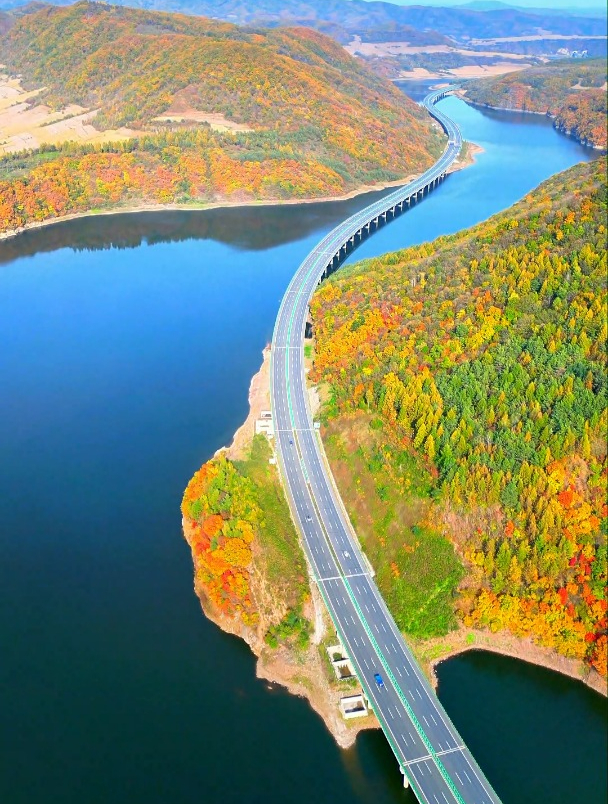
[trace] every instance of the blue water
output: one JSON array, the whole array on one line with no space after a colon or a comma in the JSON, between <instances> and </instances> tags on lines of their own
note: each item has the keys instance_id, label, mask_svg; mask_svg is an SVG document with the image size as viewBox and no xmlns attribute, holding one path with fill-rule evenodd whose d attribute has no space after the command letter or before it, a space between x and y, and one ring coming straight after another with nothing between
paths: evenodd
<instances>
[{"instance_id":1,"label":"blue water","mask_svg":"<svg viewBox=\"0 0 608 804\"><path fill-rule=\"evenodd\" d=\"M474 165L448 177L425 201L363 243L350 260L354 261L436 238L439 234L450 234L475 224L508 207L551 175L594 156L593 151L558 133L547 118L541 116L476 109L453 97L447 97L441 104L441 109L458 123L465 139L483 148L483 152L475 155Z\"/></svg>"},{"instance_id":2,"label":"blue water","mask_svg":"<svg viewBox=\"0 0 608 804\"><path fill-rule=\"evenodd\" d=\"M606 756L608 751L607 706L606 700L563 675L507 657L473 650L440 664L438 668L439 694L464 739L497 791L501 792L504 804L537 804L541 802L566 802L585 804L605 801L608 786Z\"/></svg>"},{"instance_id":3,"label":"blue water","mask_svg":"<svg viewBox=\"0 0 608 804\"><path fill-rule=\"evenodd\" d=\"M413 796L402 791L396 765L382 734L363 734L352 751L340 752L308 704L255 679L254 661L246 646L205 621L193 592L191 559L180 533L180 496L192 472L229 438L246 414L248 385L271 334L281 295L300 260L328 229L372 199L372 195L346 202L282 207L106 216L58 224L0 244L0 569L0 801L10 804L156 804L256 802L413 802ZM509 205L548 175L592 154L557 133L541 118L487 115L450 98L443 105L485 150L473 167L452 176L424 202L364 243L354 257L370 256L459 229ZM566 740L547 740L546 762L531 762L519 734L498 726L493 707L484 696L484 660L489 669L502 659L483 657L481 671L468 673L480 695L475 705L488 773L506 803L521 803L521 780L503 746L506 739L551 802L601 802L605 702L576 682L560 679L568 697L528 698L518 728L527 732L551 714L567 722L584 712ZM443 665L441 697L458 724L462 693L444 681L460 663ZM573 747L589 759L584 790L565 761ZM538 689L552 689L554 675L538 670ZM518 666L509 667L502 683L517 689Z\"/></svg>"}]
</instances>

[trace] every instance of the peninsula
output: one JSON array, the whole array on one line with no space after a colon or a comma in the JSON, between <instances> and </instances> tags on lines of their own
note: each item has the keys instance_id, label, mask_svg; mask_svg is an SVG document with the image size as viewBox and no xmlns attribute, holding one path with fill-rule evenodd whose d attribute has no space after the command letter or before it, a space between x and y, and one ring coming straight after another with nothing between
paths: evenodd
<instances>
[{"instance_id":1,"label":"peninsula","mask_svg":"<svg viewBox=\"0 0 608 804\"><path fill-rule=\"evenodd\" d=\"M322 434L332 471L389 607L430 676L435 663L455 652L476 648L493 650L551 667L606 692L605 508L601 492L607 474L602 436L606 413L601 392L603 307L606 303L601 240L605 178L597 163L582 165L548 181L513 208L466 232L341 270L323 284L313 299L314 340L306 348L313 404L321 405ZM246 638L259 658L258 672L309 698L343 746L351 743L358 730L375 722L370 717L353 726L340 720L335 702L346 687L334 677L325 652L334 635L313 586L308 583L301 554L265 436L257 435L250 444L241 430L237 450L214 458L195 476L184 497L184 531L194 553L197 590L207 613L225 628ZM482 383L497 359L505 366L502 386L468 399L462 373L473 372ZM545 302L532 303L538 291L553 295L551 281L568 293L567 273L578 286L567 310L554 294L549 323L535 323ZM249 434L267 406L267 362L252 387ZM544 374L567 356L576 374L566 366L560 384L545 398L534 391L556 382ZM242 515L233 501L244 496L253 519L239 534L223 525ZM274 539L274 552L295 569L273 582L267 541ZM237 495L217 496L216 472L244 487ZM226 540L236 537L251 547L232 565ZM403 342L403 379L392 367L396 336ZM471 461L494 444L495 468ZM478 442L467 409L474 418L491 421ZM501 342L513 329L512 347L530 358L511 357ZM512 275L513 287L505 283L504 266L526 266ZM457 266L448 284L439 266ZM535 413L526 426L521 413L523 403ZM512 360L536 378L525 382ZM361 317L353 319L349 306L356 298ZM391 306L382 312L375 306L388 298ZM553 430L557 415L569 424ZM568 192L568 214L559 202ZM233 575L247 585L231 587ZM208 566L208 555L225 563ZM444 294L431 292L439 282ZM513 432L513 445L502 433Z\"/></svg>"},{"instance_id":2,"label":"peninsula","mask_svg":"<svg viewBox=\"0 0 608 804\"><path fill-rule=\"evenodd\" d=\"M486 107L543 114L553 118L555 128L573 137L583 144L605 151L608 145L606 124L607 104L607 61L599 59L571 59L552 62L499 78L475 80L467 83L461 94L469 102Z\"/></svg>"}]
</instances>

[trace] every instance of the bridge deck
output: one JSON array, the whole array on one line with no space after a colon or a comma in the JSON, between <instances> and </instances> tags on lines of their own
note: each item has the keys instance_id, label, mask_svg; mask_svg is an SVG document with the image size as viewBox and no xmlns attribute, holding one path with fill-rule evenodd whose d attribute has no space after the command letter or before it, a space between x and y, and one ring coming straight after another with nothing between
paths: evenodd
<instances>
[{"instance_id":1,"label":"bridge deck","mask_svg":"<svg viewBox=\"0 0 608 804\"><path fill-rule=\"evenodd\" d=\"M273 333L271 373L271 403L274 420L278 460L292 513L313 575L333 621L400 766L421 803L440 804L501 804L459 735L405 643L372 578L323 455L318 433L313 428L304 372L303 340L310 299L323 276L335 269L350 251L386 219L404 209L407 200L432 188L443 177L460 152L462 141L457 125L433 106L449 89L429 94L423 103L448 135L448 145L439 160L417 179L358 212L329 232L301 263L283 298ZM383 687L376 684L375 673L382 675Z\"/></svg>"}]
</instances>

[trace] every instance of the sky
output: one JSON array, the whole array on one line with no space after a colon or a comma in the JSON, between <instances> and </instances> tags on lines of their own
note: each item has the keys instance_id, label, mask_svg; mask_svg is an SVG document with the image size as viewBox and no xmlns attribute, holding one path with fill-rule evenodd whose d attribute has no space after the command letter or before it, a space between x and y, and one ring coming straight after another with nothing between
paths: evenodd
<instances>
[{"instance_id":1,"label":"sky","mask_svg":"<svg viewBox=\"0 0 608 804\"><path fill-rule=\"evenodd\" d=\"M606 10L606 0L505 0L505 4L523 8L546 8L576 10L578 8L587 10L594 9ZM452 5L460 5L469 1L467 0L387 0L398 5L451 6Z\"/></svg>"}]
</instances>

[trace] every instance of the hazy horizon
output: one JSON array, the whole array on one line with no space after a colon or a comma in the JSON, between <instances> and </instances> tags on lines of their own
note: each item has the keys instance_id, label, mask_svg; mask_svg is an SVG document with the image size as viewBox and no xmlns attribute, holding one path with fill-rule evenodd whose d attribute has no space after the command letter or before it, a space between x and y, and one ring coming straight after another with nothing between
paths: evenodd
<instances>
[{"instance_id":1,"label":"hazy horizon","mask_svg":"<svg viewBox=\"0 0 608 804\"><path fill-rule=\"evenodd\" d=\"M600 11L606 13L605 0L583 0L583 2L576 2L576 0L514 0L510 2L503 0L496 0L506 6L523 9L556 10L565 10L576 13L577 9L582 13ZM399 6L416 6L452 8L467 5L476 0L365 0L365 2L384 2ZM0 9L7 10L11 8L28 4L31 0L0 0ZM71 5L79 0L45 0L53 5ZM142 4L138 0L126 0L125 5L139 8ZM219 6L223 0L217 0Z\"/></svg>"},{"instance_id":2,"label":"hazy horizon","mask_svg":"<svg viewBox=\"0 0 608 804\"><path fill-rule=\"evenodd\" d=\"M506 0L499 0L507 6L532 9L536 8L541 9L559 9L575 11L579 9L582 11L593 9L594 10L606 10L606 5L605 0L584 0L584 2L577 2L574 0L514 0L511 3ZM472 0L366 0L366 2L375 2L380 1L402 6L428 6L447 7L467 5Z\"/></svg>"}]
</instances>

